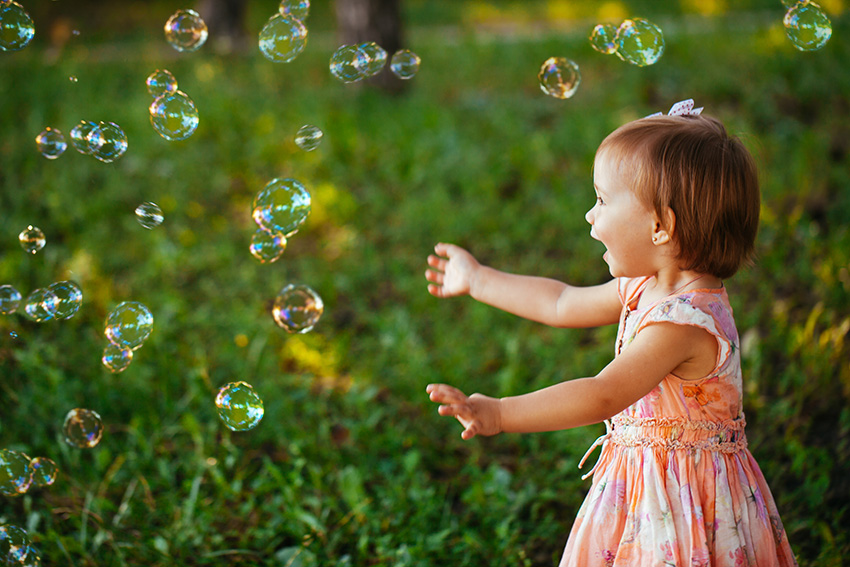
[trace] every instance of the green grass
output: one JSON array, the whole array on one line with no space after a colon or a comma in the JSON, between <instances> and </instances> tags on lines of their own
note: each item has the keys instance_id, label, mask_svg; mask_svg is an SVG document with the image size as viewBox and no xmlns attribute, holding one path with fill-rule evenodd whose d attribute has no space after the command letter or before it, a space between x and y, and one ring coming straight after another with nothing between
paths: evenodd
<instances>
[{"instance_id":1,"label":"green grass","mask_svg":"<svg viewBox=\"0 0 850 567\"><path fill-rule=\"evenodd\" d=\"M464 300L438 301L425 292L425 257L439 239L469 246L483 261L508 270L554 276L581 285L604 281L608 273L583 216L593 201L590 168L597 143L615 126L691 97L745 138L759 160L764 199L758 263L728 282L743 342L749 444L765 473L802 566L841 565L848 553L850 401L850 272L850 135L847 19L835 16L833 39L818 53L800 53L785 40L777 17L741 31L734 18L668 35L667 51L655 66L640 69L593 52L582 33L488 36L460 27L454 35L413 27L409 44L422 58L422 69L399 97L337 82L326 72L333 41L321 35L290 65L271 64L256 52L222 57L209 50L179 55L164 46L158 31L145 41L102 45L70 44L53 60L42 43L0 58L0 279L24 293L69 278L83 287L84 306L72 320L37 324L17 315L0 317L0 446L54 459L62 472L54 486L0 502L0 521L27 528L46 565L550 565L556 562L589 483L580 481L576 464L600 428L461 442L457 424L439 417L423 392L429 381L449 381L470 390L506 396L600 370L612 355L614 329L557 331ZM279 262L261 266L248 252L251 199L270 179L292 176L313 192L314 210ZM70 150L53 162L35 152L34 136L49 124L66 133L80 119L116 121L128 133L129 151L109 165ZM149 126L144 79L159 66L169 68L200 109L201 126L186 142L166 142ZM126 372L112 376L100 363L105 315L125 299L144 302L155 315L155 329ZM309 284L325 299L325 314L311 334L290 336L274 325L268 307L276 292L289 282ZM219 386L238 379L252 383L265 402L266 417L251 433L230 433L216 415L213 399ZM563 54L579 62L584 80L573 99L559 102L540 93L535 75L543 59ZM96 409L107 424L102 442L92 450L72 449L61 440L62 419L73 406ZM48 245L35 256L24 255L15 239L28 223L45 230ZM325 141L309 155L296 148L291 137L306 122L323 128ZM142 201L158 202L167 220L148 232L132 216Z\"/></svg>"}]
</instances>

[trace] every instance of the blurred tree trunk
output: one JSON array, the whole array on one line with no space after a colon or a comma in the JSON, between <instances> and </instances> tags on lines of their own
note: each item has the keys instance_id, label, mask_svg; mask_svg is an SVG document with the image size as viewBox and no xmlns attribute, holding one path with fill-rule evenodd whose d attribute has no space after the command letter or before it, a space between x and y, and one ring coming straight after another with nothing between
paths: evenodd
<instances>
[{"instance_id":1,"label":"blurred tree trunk","mask_svg":"<svg viewBox=\"0 0 850 567\"><path fill-rule=\"evenodd\" d=\"M387 64L381 72L367 81L388 92L397 93L403 90L405 82L391 73L389 67L390 58L403 44L401 13L401 0L335 0L339 39L342 44L354 44L373 41L387 51Z\"/></svg>"},{"instance_id":2,"label":"blurred tree trunk","mask_svg":"<svg viewBox=\"0 0 850 567\"><path fill-rule=\"evenodd\" d=\"M248 36L245 29L247 6L247 0L198 0L196 10L207 25L209 32L209 40L216 51L221 53L240 52L247 50L249 46Z\"/></svg>"}]
</instances>

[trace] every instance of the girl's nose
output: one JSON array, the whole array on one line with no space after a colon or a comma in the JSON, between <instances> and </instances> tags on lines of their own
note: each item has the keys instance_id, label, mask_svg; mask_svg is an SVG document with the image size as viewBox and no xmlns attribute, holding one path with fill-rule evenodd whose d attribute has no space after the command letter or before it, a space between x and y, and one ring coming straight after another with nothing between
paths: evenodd
<instances>
[{"instance_id":1,"label":"girl's nose","mask_svg":"<svg viewBox=\"0 0 850 567\"><path fill-rule=\"evenodd\" d=\"M586 221L590 224L593 225L594 219L594 215L593 213L595 209L595 205L586 213L585 217Z\"/></svg>"}]
</instances>

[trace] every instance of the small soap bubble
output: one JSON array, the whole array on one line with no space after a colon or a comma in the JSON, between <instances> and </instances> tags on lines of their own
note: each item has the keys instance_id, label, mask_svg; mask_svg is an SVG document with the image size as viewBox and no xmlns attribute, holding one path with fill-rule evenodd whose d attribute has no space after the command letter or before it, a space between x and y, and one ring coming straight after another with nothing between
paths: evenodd
<instances>
[{"instance_id":1,"label":"small soap bubble","mask_svg":"<svg viewBox=\"0 0 850 567\"><path fill-rule=\"evenodd\" d=\"M22 296L20 292L11 285L4 285L0 286L0 314L5 315L9 315L16 312L22 300Z\"/></svg>"},{"instance_id":2,"label":"small soap bubble","mask_svg":"<svg viewBox=\"0 0 850 567\"><path fill-rule=\"evenodd\" d=\"M110 342L104 348L101 362L111 373L120 373L127 369L132 361L134 352L131 348L118 346Z\"/></svg>"},{"instance_id":3,"label":"small soap bubble","mask_svg":"<svg viewBox=\"0 0 850 567\"><path fill-rule=\"evenodd\" d=\"M566 99L572 97L575 93L581 81L581 77L578 65L571 60L563 57L549 57L542 65L538 75L538 79L541 90L545 93L553 97L561 99Z\"/></svg>"},{"instance_id":4,"label":"small soap bubble","mask_svg":"<svg viewBox=\"0 0 850 567\"><path fill-rule=\"evenodd\" d=\"M266 58L273 62L286 63L296 58L304 49L307 42L308 30L300 19L290 15L275 14L268 21L259 33L259 49Z\"/></svg>"},{"instance_id":5,"label":"small soap bubble","mask_svg":"<svg viewBox=\"0 0 850 567\"><path fill-rule=\"evenodd\" d=\"M44 233L37 227L30 225L19 234L19 241L23 249L28 253L35 254L45 246L46 240Z\"/></svg>"},{"instance_id":6,"label":"small soap bubble","mask_svg":"<svg viewBox=\"0 0 850 567\"><path fill-rule=\"evenodd\" d=\"M311 195L302 184L296 180L291 178L281 179L276 178L269 182L263 190L258 193L253 202L252 211L252 217L259 226L270 233L281 233L288 237L295 233L311 212Z\"/></svg>"},{"instance_id":7,"label":"small soap bubble","mask_svg":"<svg viewBox=\"0 0 850 567\"><path fill-rule=\"evenodd\" d=\"M24 310L27 316L37 322L45 322L53 319L55 315L55 311L59 300L48 288L38 288L30 292L24 301Z\"/></svg>"},{"instance_id":8,"label":"small soap bubble","mask_svg":"<svg viewBox=\"0 0 850 567\"><path fill-rule=\"evenodd\" d=\"M132 301L125 301L120 304L108 314L105 324L105 334L109 341L117 346L136 350L141 347L152 331L153 325L153 316L147 307L143 303Z\"/></svg>"},{"instance_id":9,"label":"small soap bubble","mask_svg":"<svg viewBox=\"0 0 850 567\"><path fill-rule=\"evenodd\" d=\"M313 151L320 145L323 135L323 133L321 129L313 125L303 125L298 131L295 136L294 141L298 147L305 151Z\"/></svg>"},{"instance_id":10,"label":"small soap bubble","mask_svg":"<svg viewBox=\"0 0 850 567\"><path fill-rule=\"evenodd\" d=\"M814 51L823 47L831 37L832 33L831 21L819 5L805 0L795 3L786 13L783 20L787 37L798 50L805 51Z\"/></svg>"},{"instance_id":11,"label":"small soap bubble","mask_svg":"<svg viewBox=\"0 0 850 567\"><path fill-rule=\"evenodd\" d=\"M152 102L149 108L150 120L153 127L164 139L171 141L185 140L194 133L199 123L199 115L194 103L182 90L161 95Z\"/></svg>"},{"instance_id":12,"label":"small soap bubble","mask_svg":"<svg viewBox=\"0 0 850 567\"><path fill-rule=\"evenodd\" d=\"M640 18L626 19L618 28L615 40L617 47L616 54L622 60L641 67L654 64L662 56L664 49L664 40L662 30L655 24L645 19Z\"/></svg>"},{"instance_id":13,"label":"small soap bubble","mask_svg":"<svg viewBox=\"0 0 850 567\"><path fill-rule=\"evenodd\" d=\"M71 143L74 148L79 152L86 155L90 155L93 153L93 149L88 138L89 134L94 130L97 125L93 122L85 120L81 120L78 124L73 127L70 132Z\"/></svg>"},{"instance_id":14,"label":"small soap bubble","mask_svg":"<svg viewBox=\"0 0 850 567\"><path fill-rule=\"evenodd\" d=\"M167 21L164 27L166 40L177 50L183 52L191 52L200 48L206 42L208 35L208 29L206 24L197 12L190 9L176 11Z\"/></svg>"},{"instance_id":15,"label":"small soap bubble","mask_svg":"<svg viewBox=\"0 0 850 567\"><path fill-rule=\"evenodd\" d=\"M81 408L76 408L69 411L65 418L63 429L65 440L69 445L80 448L91 448L96 446L100 442L103 432L103 423L99 414L92 410Z\"/></svg>"},{"instance_id":16,"label":"small soap bubble","mask_svg":"<svg viewBox=\"0 0 850 567\"><path fill-rule=\"evenodd\" d=\"M0 564L9 565L21 565L27 560L31 548L30 539L26 531L17 525L9 524L0 525Z\"/></svg>"},{"instance_id":17,"label":"small soap bubble","mask_svg":"<svg viewBox=\"0 0 850 567\"><path fill-rule=\"evenodd\" d=\"M390 69L398 78L406 80L415 76L419 69L421 60L418 55L409 50L402 49L395 52L392 57L390 63Z\"/></svg>"},{"instance_id":18,"label":"small soap bubble","mask_svg":"<svg viewBox=\"0 0 850 567\"><path fill-rule=\"evenodd\" d=\"M91 150L92 155L97 159L105 163L110 163L120 158L124 154L128 147L128 143L126 135L119 125L111 122L101 122L93 128L86 138Z\"/></svg>"},{"instance_id":19,"label":"small soap bubble","mask_svg":"<svg viewBox=\"0 0 850 567\"><path fill-rule=\"evenodd\" d=\"M55 462L48 458L44 457L37 457L31 460L31 466L33 470L32 479L34 484L39 487L51 486L55 482L58 475L58 468Z\"/></svg>"},{"instance_id":20,"label":"small soap bubble","mask_svg":"<svg viewBox=\"0 0 850 567\"><path fill-rule=\"evenodd\" d=\"M9 496L17 496L27 492L31 485L33 472L30 459L26 454L8 449L0 449L0 493Z\"/></svg>"},{"instance_id":21,"label":"small soap bubble","mask_svg":"<svg viewBox=\"0 0 850 567\"><path fill-rule=\"evenodd\" d=\"M138 221L145 229L152 229L161 225L164 219L163 213L158 205L152 202L146 202L139 205L135 210L135 214Z\"/></svg>"},{"instance_id":22,"label":"small soap bubble","mask_svg":"<svg viewBox=\"0 0 850 567\"><path fill-rule=\"evenodd\" d=\"M47 126L35 139L38 150L46 159L55 159L62 155L67 148L67 144L64 136L61 131Z\"/></svg>"},{"instance_id":23,"label":"small soap bubble","mask_svg":"<svg viewBox=\"0 0 850 567\"><path fill-rule=\"evenodd\" d=\"M13 1L0 2L0 50L5 51L17 51L27 46L34 36L35 32L33 21L29 15L21 5Z\"/></svg>"},{"instance_id":24,"label":"small soap bubble","mask_svg":"<svg viewBox=\"0 0 850 567\"><path fill-rule=\"evenodd\" d=\"M147 89L150 95L156 98L164 94L173 93L178 90L177 80L171 72L165 69L157 69L147 77L146 82Z\"/></svg>"},{"instance_id":25,"label":"small soap bubble","mask_svg":"<svg viewBox=\"0 0 850 567\"><path fill-rule=\"evenodd\" d=\"M366 52L356 45L342 45L332 54L329 66L331 74L344 83L351 83L361 80L366 77L369 68L370 60Z\"/></svg>"},{"instance_id":26,"label":"small soap bubble","mask_svg":"<svg viewBox=\"0 0 850 567\"><path fill-rule=\"evenodd\" d=\"M615 40L617 32L617 28L611 24L598 24L593 29L590 35L589 39L593 48L597 51L604 54L612 54L616 52L617 46Z\"/></svg>"},{"instance_id":27,"label":"small soap bubble","mask_svg":"<svg viewBox=\"0 0 850 567\"><path fill-rule=\"evenodd\" d=\"M215 401L219 416L228 428L234 431L247 431L256 427L263 417L264 413L264 408L262 400L257 394L251 385L245 382L240 381L226 384L218 392Z\"/></svg>"},{"instance_id":28,"label":"small soap bubble","mask_svg":"<svg viewBox=\"0 0 850 567\"><path fill-rule=\"evenodd\" d=\"M249 249L252 255L262 263L270 263L274 262L280 258L286 249L287 241L286 237L281 233L271 233L259 227L256 232L252 235L251 243Z\"/></svg>"},{"instance_id":29,"label":"small soap bubble","mask_svg":"<svg viewBox=\"0 0 850 567\"><path fill-rule=\"evenodd\" d=\"M69 81L72 83L76 83L78 82L78 78L74 75L70 75L72 76L69 76Z\"/></svg>"},{"instance_id":30,"label":"small soap bubble","mask_svg":"<svg viewBox=\"0 0 850 567\"><path fill-rule=\"evenodd\" d=\"M358 45L359 49L366 54L368 61L367 67L365 72L366 76L373 76L379 73L385 65L387 60L387 52L375 42L366 42Z\"/></svg>"},{"instance_id":31,"label":"small soap bubble","mask_svg":"<svg viewBox=\"0 0 850 567\"><path fill-rule=\"evenodd\" d=\"M310 8L310 0L281 0L279 7L280 14L284 16L291 16L303 21L308 17Z\"/></svg>"},{"instance_id":32,"label":"small soap bubble","mask_svg":"<svg viewBox=\"0 0 850 567\"><path fill-rule=\"evenodd\" d=\"M50 285L47 289L56 298L52 310L55 319L64 320L71 318L78 312L82 303L82 291L76 284L70 281L60 281Z\"/></svg>"},{"instance_id":33,"label":"small soap bubble","mask_svg":"<svg viewBox=\"0 0 850 567\"><path fill-rule=\"evenodd\" d=\"M272 315L277 325L292 333L305 333L311 331L323 313L324 307L321 297L309 286L298 284L288 284L279 293L273 302Z\"/></svg>"}]
</instances>

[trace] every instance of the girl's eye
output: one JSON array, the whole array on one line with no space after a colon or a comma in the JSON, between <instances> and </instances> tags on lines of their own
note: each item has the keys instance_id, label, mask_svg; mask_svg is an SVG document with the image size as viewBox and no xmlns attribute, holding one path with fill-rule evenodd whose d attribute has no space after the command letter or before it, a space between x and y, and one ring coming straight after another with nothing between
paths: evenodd
<instances>
[{"instance_id":1,"label":"girl's eye","mask_svg":"<svg viewBox=\"0 0 850 567\"><path fill-rule=\"evenodd\" d=\"M601 197L597 196L596 201L597 204L600 205L604 205L604 202Z\"/></svg>"}]
</instances>

